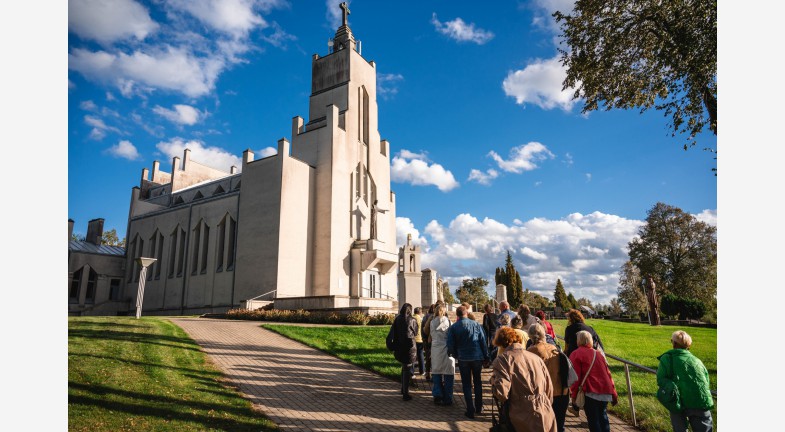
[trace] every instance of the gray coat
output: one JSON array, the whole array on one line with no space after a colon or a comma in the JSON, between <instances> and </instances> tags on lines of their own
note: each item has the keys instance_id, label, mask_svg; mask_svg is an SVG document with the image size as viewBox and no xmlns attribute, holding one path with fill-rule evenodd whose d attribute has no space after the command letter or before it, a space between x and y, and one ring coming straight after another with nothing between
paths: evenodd
<instances>
[{"instance_id":1,"label":"gray coat","mask_svg":"<svg viewBox=\"0 0 785 432\"><path fill-rule=\"evenodd\" d=\"M430 321L430 336L432 341L431 346L431 374L444 374L455 375L455 360L448 356L447 345L447 331L450 326L450 322L448 318L444 316L440 317L436 316Z\"/></svg>"}]
</instances>

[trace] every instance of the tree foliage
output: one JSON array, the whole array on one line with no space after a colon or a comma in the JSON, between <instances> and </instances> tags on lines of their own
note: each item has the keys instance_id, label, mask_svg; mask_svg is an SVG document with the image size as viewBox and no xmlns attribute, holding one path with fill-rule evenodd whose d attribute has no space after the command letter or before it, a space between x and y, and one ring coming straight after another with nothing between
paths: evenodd
<instances>
[{"instance_id":1,"label":"tree foliage","mask_svg":"<svg viewBox=\"0 0 785 432\"><path fill-rule=\"evenodd\" d=\"M638 270L641 276L651 275L656 283L656 291L660 297L670 293L680 297L697 299L713 308L716 304L717 284L717 249L716 228L698 220L693 216L676 207L659 202L649 210L646 222L638 231L638 236L628 244L629 260Z\"/></svg>"},{"instance_id":2,"label":"tree foliage","mask_svg":"<svg viewBox=\"0 0 785 432\"><path fill-rule=\"evenodd\" d=\"M480 277L476 277L469 279L463 279L461 286L456 291L456 296L461 303L466 302L472 305L477 305L478 307L489 302L489 296L485 289L490 281Z\"/></svg>"},{"instance_id":3,"label":"tree foliage","mask_svg":"<svg viewBox=\"0 0 785 432\"><path fill-rule=\"evenodd\" d=\"M449 287L449 283L445 280L442 287L443 293L443 297L446 304L455 304L456 301L455 298L451 292Z\"/></svg>"},{"instance_id":4,"label":"tree foliage","mask_svg":"<svg viewBox=\"0 0 785 432\"><path fill-rule=\"evenodd\" d=\"M552 304L548 299L537 293L528 290L528 289L523 292L523 303L530 307L531 310L534 311L548 308Z\"/></svg>"},{"instance_id":5,"label":"tree foliage","mask_svg":"<svg viewBox=\"0 0 785 432\"><path fill-rule=\"evenodd\" d=\"M568 295L568 300L570 307L569 305L570 308L579 309L580 305L572 293L570 292Z\"/></svg>"},{"instance_id":6,"label":"tree foliage","mask_svg":"<svg viewBox=\"0 0 785 432\"><path fill-rule=\"evenodd\" d=\"M622 305L620 301L617 297L615 297L611 299L610 304L608 308L608 313L612 315L618 316L619 315L623 312Z\"/></svg>"},{"instance_id":7,"label":"tree foliage","mask_svg":"<svg viewBox=\"0 0 785 432\"><path fill-rule=\"evenodd\" d=\"M507 300L511 307L514 309L520 306L524 299L522 281L519 273L515 268L510 251L507 251L505 267L496 269L495 278L496 285L501 284L506 285Z\"/></svg>"},{"instance_id":8,"label":"tree foliage","mask_svg":"<svg viewBox=\"0 0 785 432\"><path fill-rule=\"evenodd\" d=\"M572 305L569 300L566 292L560 278L557 281L554 294L554 304L559 307L566 311L572 307Z\"/></svg>"},{"instance_id":9,"label":"tree foliage","mask_svg":"<svg viewBox=\"0 0 785 432\"><path fill-rule=\"evenodd\" d=\"M707 310L707 308L705 304L699 300L680 297L672 294L668 294L662 297L661 308L663 313L669 316L673 316L678 315L679 319L683 320L688 319L698 319L704 316Z\"/></svg>"},{"instance_id":10,"label":"tree foliage","mask_svg":"<svg viewBox=\"0 0 785 432\"><path fill-rule=\"evenodd\" d=\"M103 232L101 242L103 245L116 246L124 247L126 241L124 237L121 241L117 234L116 229L113 229Z\"/></svg>"},{"instance_id":11,"label":"tree foliage","mask_svg":"<svg viewBox=\"0 0 785 432\"><path fill-rule=\"evenodd\" d=\"M668 117L672 136L684 133L689 134L684 148L695 145L697 135L707 127L717 135L717 0L679 0L661 1L639 0L576 0L572 13L557 12L553 14L560 26L566 49L560 49L562 63L568 70L562 87L575 89L573 97L585 99L583 113L603 108L639 108L642 112L653 107Z\"/></svg>"},{"instance_id":12,"label":"tree foliage","mask_svg":"<svg viewBox=\"0 0 785 432\"><path fill-rule=\"evenodd\" d=\"M617 289L618 300L627 313L635 315L647 311L647 300L642 288L642 282L639 270L629 260L620 268L619 286Z\"/></svg>"}]
</instances>

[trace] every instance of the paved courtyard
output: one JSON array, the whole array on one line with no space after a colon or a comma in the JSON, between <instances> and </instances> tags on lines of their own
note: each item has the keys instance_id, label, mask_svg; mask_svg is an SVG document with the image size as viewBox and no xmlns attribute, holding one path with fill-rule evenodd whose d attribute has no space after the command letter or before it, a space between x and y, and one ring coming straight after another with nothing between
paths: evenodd
<instances>
[{"instance_id":1,"label":"paved courtyard","mask_svg":"<svg viewBox=\"0 0 785 432\"><path fill-rule=\"evenodd\" d=\"M260 327L261 322L195 318L172 318L171 320L185 330L204 350L213 361L254 405L285 431L477 431L487 432L490 426L490 394L486 386L486 411L472 420L465 417L459 374L455 376L455 404L451 407L435 406L432 402L429 384L420 377L416 379L417 387L412 390L413 400L406 402L402 401L399 383L383 377ZM566 430L571 431L588 430L583 415L579 418L568 413ZM611 431L636 431L632 427L611 415ZM488 373L486 369L483 381L487 383Z\"/></svg>"}]
</instances>

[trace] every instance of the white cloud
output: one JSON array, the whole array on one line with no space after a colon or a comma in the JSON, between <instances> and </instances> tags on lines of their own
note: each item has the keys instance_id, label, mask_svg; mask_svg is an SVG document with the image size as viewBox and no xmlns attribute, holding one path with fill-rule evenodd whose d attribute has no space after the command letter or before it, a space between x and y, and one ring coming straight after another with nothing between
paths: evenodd
<instances>
[{"instance_id":1,"label":"white cloud","mask_svg":"<svg viewBox=\"0 0 785 432\"><path fill-rule=\"evenodd\" d=\"M478 183L486 186L491 184L492 180L496 179L499 175L498 171L493 169L489 169L485 172L476 169L472 169L468 178L468 181L475 181Z\"/></svg>"},{"instance_id":2,"label":"white cloud","mask_svg":"<svg viewBox=\"0 0 785 432\"><path fill-rule=\"evenodd\" d=\"M189 105L177 104L173 106L174 109L170 110L157 105L153 108L153 112L174 123L185 125L194 125L206 115L197 109Z\"/></svg>"},{"instance_id":3,"label":"white cloud","mask_svg":"<svg viewBox=\"0 0 785 432\"><path fill-rule=\"evenodd\" d=\"M467 24L459 17L443 23L438 20L436 13L433 13L431 22L439 33L443 34L459 42L472 42L481 45L486 43L491 40L494 36L492 32L475 27L474 23Z\"/></svg>"},{"instance_id":4,"label":"white cloud","mask_svg":"<svg viewBox=\"0 0 785 432\"><path fill-rule=\"evenodd\" d=\"M276 155L278 151L277 148L272 147L268 146L258 151L259 158L265 158L271 156Z\"/></svg>"},{"instance_id":5,"label":"white cloud","mask_svg":"<svg viewBox=\"0 0 785 432\"><path fill-rule=\"evenodd\" d=\"M414 159L426 161L429 161L427 156L427 152L423 151L420 153L411 152L411 151L404 149L403 149L398 152L398 156L407 159Z\"/></svg>"},{"instance_id":6,"label":"white cloud","mask_svg":"<svg viewBox=\"0 0 785 432\"><path fill-rule=\"evenodd\" d=\"M712 226L717 226L717 210L704 209L701 213L693 215L698 220Z\"/></svg>"},{"instance_id":7,"label":"white cloud","mask_svg":"<svg viewBox=\"0 0 785 432\"><path fill-rule=\"evenodd\" d=\"M412 235L412 244L421 246L421 250L427 250L427 241L425 238L420 236L420 232L414 226L414 225L410 219L405 217L396 217L396 243L398 247L406 245L408 235Z\"/></svg>"},{"instance_id":8,"label":"white cloud","mask_svg":"<svg viewBox=\"0 0 785 432\"><path fill-rule=\"evenodd\" d=\"M328 21L328 24L331 29L336 29L342 25L342 11L338 5L345 0L326 0L325 4L326 6L326 17ZM346 2L351 12L351 2Z\"/></svg>"},{"instance_id":9,"label":"white cloud","mask_svg":"<svg viewBox=\"0 0 785 432\"><path fill-rule=\"evenodd\" d=\"M559 33L559 26L552 14L557 11L568 14L573 10L575 0L533 0L533 10L534 8L533 24L540 27L547 29L554 33Z\"/></svg>"},{"instance_id":10,"label":"white cloud","mask_svg":"<svg viewBox=\"0 0 785 432\"><path fill-rule=\"evenodd\" d=\"M523 69L508 73L502 84L505 94L515 98L517 104L524 105L528 103L534 104L543 109L549 110L558 107L565 111L570 111L577 101L572 99L573 89L562 90L562 84L566 76L566 72L558 56L547 60L537 59Z\"/></svg>"},{"instance_id":11,"label":"white cloud","mask_svg":"<svg viewBox=\"0 0 785 432\"><path fill-rule=\"evenodd\" d=\"M130 160L136 160L140 158L140 155L137 150L135 146L129 141L125 140L121 140L119 143L109 148L106 152L116 157L124 158Z\"/></svg>"},{"instance_id":12,"label":"white cloud","mask_svg":"<svg viewBox=\"0 0 785 432\"><path fill-rule=\"evenodd\" d=\"M592 174L590 173L585 173L585 175L588 183L589 182L592 180Z\"/></svg>"},{"instance_id":13,"label":"white cloud","mask_svg":"<svg viewBox=\"0 0 785 432\"><path fill-rule=\"evenodd\" d=\"M106 45L118 40L134 37L138 40L142 40L149 34L157 29L159 25L151 19L148 10L143 6L132 0L68 0L68 23L69 29L83 39L90 39Z\"/></svg>"},{"instance_id":14,"label":"white cloud","mask_svg":"<svg viewBox=\"0 0 785 432\"><path fill-rule=\"evenodd\" d=\"M459 186L453 175L450 171L444 169L442 165L436 163L430 164L425 160L419 158L420 155L411 153L406 150L402 150L393 158L391 166L391 180L400 183L409 183L413 185L434 185L442 191L447 192ZM418 158L407 157L415 154Z\"/></svg>"},{"instance_id":15,"label":"white cloud","mask_svg":"<svg viewBox=\"0 0 785 432\"><path fill-rule=\"evenodd\" d=\"M404 79L401 74L377 74L377 94L384 99L388 99L394 96L398 93L398 83Z\"/></svg>"},{"instance_id":16,"label":"white cloud","mask_svg":"<svg viewBox=\"0 0 785 432\"><path fill-rule=\"evenodd\" d=\"M509 159L505 160L493 150L487 155L496 161L500 169L507 172L518 173L525 171L529 171L538 168L536 163L555 156L548 150L546 146L538 142L530 142L524 145L520 145L512 148L509 153Z\"/></svg>"},{"instance_id":17,"label":"white cloud","mask_svg":"<svg viewBox=\"0 0 785 432\"><path fill-rule=\"evenodd\" d=\"M124 95L129 95L133 88L139 84L179 92L191 97L203 96L213 90L216 79L226 66L225 59L216 56L198 57L186 49L167 46L162 49L149 52L135 51L131 56L121 52L116 54L103 51L94 52L79 48L73 49L69 55L69 68L82 74L87 78L116 85Z\"/></svg>"},{"instance_id":18,"label":"white cloud","mask_svg":"<svg viewBox=\"0 0 785 432\"><path fill-rule=\"evenodd\" d=\"M607 303L615 296L618 283L618 269L628 259L626 245L636 234L643 221L633 220L598 212L585 215L575 213L558 220L536 218L526 221L516 220L510 226L488 218L480 220L469 214L460 214L444 226L435 220L427 224L423 237L430 247L423 255L423 266L432 268L452 283L468 275L492 280L494 268L503 265L506 252L511 251L516 267L520 271L524 287L551 298L557 278L561 278L568 292L572 292L577 298L586 297L593 301Z\"/></svg>"},{"instance_id":19,"label":"white cloud","mask_svg":"<svg viewBox=\"0 0 785 432\"><path fill-rule=\"evenodd\" d=\"M270 0L263 1L245 0L169 0L168 4L173 8L187 12L206 25L216 30L230 35L236 38L244 37L255 28L265 28L269 25L262 16L255 11L259 9L268 12L273 8L280 6L285 2Z\"/></svg>"},{"instance_id":20,"label":"white cloud","mask_svg":"<svg viewBox=\"0 0 785 432\"><path fill-rule=\"evenodd\" d=\"M118 128L111 126L106 125L104 121L100 118L95 116L87 115L83 118L86 124L92 127L89 137L92 139L99 140L103 139L107 134L107 132L122 133Z\"/></svg>"},{"instance_id":21,"label":"white cloud","mask_svg":"<svg viewBox=\"0 0 785 432\"><path fill-rule=\"evenodd\" d=\"M157 143L156 148L163 154L170 158L177 156L183 158L183 153L186 148L191 150L190 158L196 162L216 169L229 172L232 165L242 169L241 158L219 147L207 146L204 142L197 140L186 141L181 138L174 138L169 141L164 141Z\"/></svg>"},{"instance_id":22,"label":"white cloud","mask_svg":"<svg viewBox=\"0 0 785 432\"><path fill-rule=\"evenodd\" d=\"M573 157L569 152L567 153L566 153L564 158L563 163L567 164L568 166L572 166L574 163Z\"/></svg>"}]
</instances>

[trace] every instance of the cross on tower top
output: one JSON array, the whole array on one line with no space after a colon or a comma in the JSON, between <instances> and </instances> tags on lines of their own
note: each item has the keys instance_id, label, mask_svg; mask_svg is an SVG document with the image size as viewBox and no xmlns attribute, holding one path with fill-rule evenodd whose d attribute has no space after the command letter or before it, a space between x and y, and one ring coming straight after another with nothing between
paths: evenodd
<instances>
[{"instance_id":1,"label":"cross on tower top","mask_svg":"<svg viewBox=\"0 0 785 432\"><path fill-rule=\"evenodd\" d=\"M351 13L346 2L342 2L339 6L342 10L342 16L343 14L342 21L342 25L347 27L348 23L348 15Z\"/></svg>"}]
</instances>

